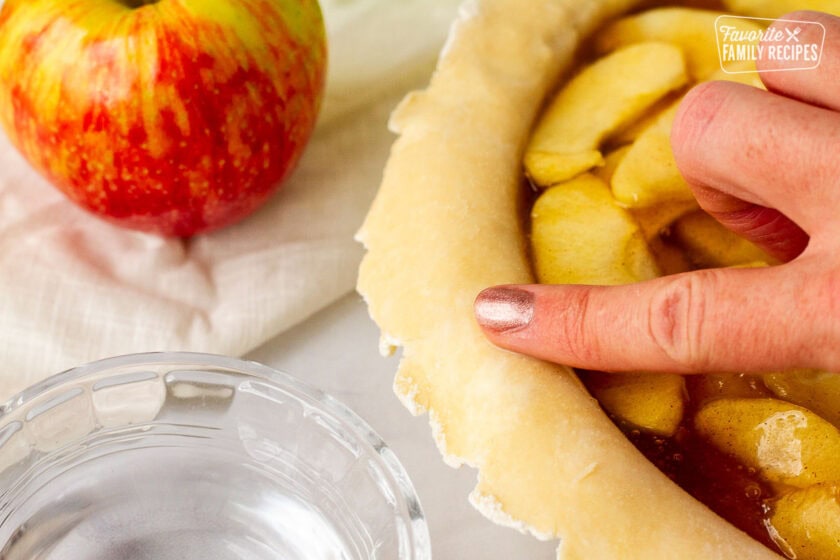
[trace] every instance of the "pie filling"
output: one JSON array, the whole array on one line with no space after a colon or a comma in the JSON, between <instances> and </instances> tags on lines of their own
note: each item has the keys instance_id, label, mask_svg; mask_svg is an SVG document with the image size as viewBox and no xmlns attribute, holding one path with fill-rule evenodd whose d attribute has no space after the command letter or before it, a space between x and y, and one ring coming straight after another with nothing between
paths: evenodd
<instances>
[{"instance_id":1,"label":"pie filling","mask_svg":"<svg viewBox=\"0 0 840 560\"><path fill-rule=\"evenodd\" d=\"M670 127L681 95L697 82L725 78L762 87L752 61L722 62L718 57L714 25L720 12L666 7L639 12L605 26L587 47L588 59L553 96L536 125L524 155L525 176L534 193L528 228L533 266L540 282L612 285L641 281L664 275L703 268L772 266L777 263L760 249L730 232L701 210L676 168L669 142ZM840 557L840 405L840 376L828 372L804 371L750 375L611 374L581 370L581 380L631 442L667 476L722 517L780 554L801 560L826 560ZM737 23L745 33L761 28L759 23L741 18Z\"/></svg>"}]
</instances>

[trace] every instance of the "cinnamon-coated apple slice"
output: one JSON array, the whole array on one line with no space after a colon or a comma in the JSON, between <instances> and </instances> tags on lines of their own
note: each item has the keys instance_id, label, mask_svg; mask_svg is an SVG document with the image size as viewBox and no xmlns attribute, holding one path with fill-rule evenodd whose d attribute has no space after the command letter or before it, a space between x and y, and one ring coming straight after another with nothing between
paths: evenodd
<instances>
[{"instance_id":1,"label":"cinnamon-coated apple slice","mask_svg":"<svg viewBox=\"0 0 840 560\"><path fill-rule=\"evenodd\" d=\"M722 450L736 457L744 464L757 470L759 475L769 481L795 487L806 487L813 484L828 482L840 482L840 462L836 461L840 453L840 430L808 409L777 399L727 399L714 400L703 406L696 414L694 424L698 432Z\"/></svg>"},{"instance_id":2,"label":"cinnamon-coated apple slice","mask_svg":"<svg viewBox=\"0 0 840 560\"><path fill-rule=\"evenodd\" d=\"M813 370L798 370L794 371L768 373L762 376L764 383L769 390L779 397L812 410L836 426L840 427L840 382L840 374Z\"/></svg>"},{"instance_id":3,"label":"cinnamon-coated apple slice","mask_svg":"<svg viewBox=\"0 0 840 560\"><path fill-rule=\"evenodd\" d=\"M840 8L836 0L722 0L727 10L744 15L765 18L779 18L791 12L798 10L807 10L824 12L840 16Z\"/></svg>"},{"instance_id":4,"label":"cinnamon-coated apple slice","mask_svg":"<svg viewBox=\"0 0 840 560\"><path fill-rule=\"evenodd\" d=\"M826 484L814 486L787 494L774 503L770 520L770 524L775 534L777 544L791 558L810 560L830 560L837 557L837 551L840 544L840 484Z\"/></svg>"},{"instance_id":5,"label":"cinnamon-coated apple slice","mask_svg":"<svg viewBox=\"0 0 840 560\"><path fill-rule=\"evenodd\" d=\"M680 102L676 102L670 107L661 113L655 122L638 137L626 155L618 165L611 181L612 192L618 202L630 208L644 208L667 202L689 202L694 200L694 195L679 171L671 148L670 139L671 127Z\"/></svg>"},{"instance_id":6,"label":"cinnamon-coated apple slice","mask_svg":"<svg viewBox=\"0 0 840 560\"><path fill-rule=\"evenodd\" d=\"M672 229L673 237L684 250L695 266L701 268L739 266L750 263L761 262L770 264L778 262L751 242L739 236L726 228L705 212L698 210L679 218L674 224Z\"/></svg>"},{"instance_id":7,"label":"cinnamon-coated apple slice","mask_svg":"<svg viewBox=\"0 0 840 560\"><path fill-rule=\"evenodd\" d=\"M676 47L663 43L652 42L636 44L619 50L586 67L558 92L547 108L533 132L524 157L526 171L529 177L540 186L549 186L569 179L602 163L601 142L614 133L636 120L661 97L686 83L687 79L682 52Z\"/></svg>"},{"instance_id":8,"label":"cinnamon-coated apple slice","mask_svg":"<svg viewBox=\"0 0 840 560\"><path fill-rule=\"evenodd\" d=\"M605 409L620 420L645 431L662 436L673 436L682 421L685 407L685 382L682 376L674 374L649 373L614 374L599 372L588 372L585 377L587 388Z\"/></svg>"},{"instance_id":9,"label":"cinnamon-coated apple slice","mask_svg":"<svg viewBox=\"0 0 840 560\"><path fill-rule=\"evenodd\" d=\"M623 18L611 24L598 34L596 44L600 52L609 52L621 47L645 41L661 41L675 44L681 48L685 55L688 72L694 81L703 81L709 79L711 75L721 69L716 36L716 20L724 12L678 7L664 7L646 11ZM746 32L759 32L764 28L757 21L741 18L728 18L726 24ZM755 70L755 63L751 61L727 65L727 69L746 72ZM747 40L744 44L758 44L757 34L756 39L751 43Z\"/></svg>"},{"instance_id":10,"label":"cinnamon-coated apple slice","mask_svg":"<svg viewBox=\"0 0 840 560\"><path fill-rule=\"evenodd\" d=\"M538 280L543 283L618 285L656 278L660 272L637 223L629 213L615 202L606 183L592 174L583 174L568 182L559 184L543 192L531 210L531 239L533 260Z\"/></svg>"},{"instance_id":11,"label":"cinnamon-coated apple slice","mask_svg":"<svg viewBox=\"0 0 840 560\"><path fill-rule=\"evenodd\" d=\"M667 200L651 206L639 208L630 208L630 213L638 222L646 239L650 242L658 236L669 232L672 225L680 218L699 209L699 205L694 198L683 200Z\"/></svg>"},{"instance_id":12,"label":"cinnamon-coated apple slice","mask_svg":"<svg viewBox=\"0 0 840 560\"><path fill-rule=\"evenodd\" d=\"M665 96L646 111L636 121L632 122L607 139L607 144L617 146L630 146L643 133L658 120L663 113L674 105L684 93L683 89Z\"/></svg>"},{"instance_id":13,"label":"cinnamon-coated apple slice","mask_svg":"<svg viewBox=\"0 0 840 560\"><path fill-rule=\"evenodd\" d=\"M631 147L630 145L623 145L605 154L603 165L595 168L590 172L606 183L609 184L617 166L627 153Z\"/></svg>"},{"instance_id":14,"label":"cinnamon-coated apple slice","mask_svg":"<svg viewBox=\"0 0 840 560\"><path fill-rule=\"evenodd\" d=\"M532 253L538 280L543 283L624 284L655 278L660 274L656 260L650 251L637 223L629 213L615 202L606 183L595 175L584 174L550 188L542 193L533 206L531 216L532 231L531 236ZM682 419L685 391L683 377L675 375L633 374L612 374L593 372L586 377L586 386L606 410L621 420L650 432L665 435L672 435Z\"/></svg>"}]
</instances>

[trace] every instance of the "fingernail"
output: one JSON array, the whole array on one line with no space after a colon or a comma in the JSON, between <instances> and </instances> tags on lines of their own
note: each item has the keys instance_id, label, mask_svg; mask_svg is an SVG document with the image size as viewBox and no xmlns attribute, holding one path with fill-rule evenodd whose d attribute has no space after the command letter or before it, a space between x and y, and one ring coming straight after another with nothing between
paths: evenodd
<instances>
[{"instance_id":1,"label":"fingernail","mask_svg":"<svg viewBox=\"0 0 840 560\"><path fill-rule=\"evenodd\" d=\"M534 297L531 292L517 288L507 287L494 287L482 291L475 300L475 312L477 320L482 327L501 333L518 329L527 325L532 320L534 309Z\"/></svg>"}]
</instances>

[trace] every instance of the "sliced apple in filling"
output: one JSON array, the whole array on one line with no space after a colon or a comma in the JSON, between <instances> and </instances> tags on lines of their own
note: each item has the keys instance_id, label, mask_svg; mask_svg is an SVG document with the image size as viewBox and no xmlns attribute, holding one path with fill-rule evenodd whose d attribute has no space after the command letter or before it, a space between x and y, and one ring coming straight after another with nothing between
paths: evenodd
<instances>
[{"instance_id":1,"label":"sliced apple in filling","mask_svg":"<svg viewBox=\"0 0 840 560\"><path fill-rule=\"evenodd\" d=\"M740 266L758 262L770 264L778 262L751 242L739 236L726 228L711 216L702 211L696 211L677 220L672 229L673 236L677 243L682 246L688 256L697 268Z\"/></svg>"},{"instance_id":2,"label":"sliced apple in filling","mask_svg":"<svg viewBox=\"0 0 840 560\"><path fill-rule=\"evenodd\" d=\"M646 239L651 240L664 234L669 234L671 226L680 218L700 208L694 198L687 200L665 201L652 206L630 209L631 213L637 220L644 234Z\"/></svg>"},{"instance_id":3,"label":"sliced apple in filling","mask_svg":"<svg viewBox=\"0 0 840 560\"><path fill-rule=\"evenodd\" d=\"M636 139L631 148L618 165L612 178L611 187L616 200L627 207L636 208L648 207L667 202L689 202L694 200L693 193L679 171L670 144L671 127L679 104L675 103L660 115L658 119Z\"/></svg>"},{"instance_id":4,"label":"sliced apple in filling","mask_svg":"<svg viewBox=\"0 0 840 560\"><path fill-rule=\"evenodd\" d=\"M681 89L663 97L643 114L640 118L625 127L607 139L607 145L622 146L632 144L640 135L657 121L664 112L672 107L682 96L685 92Z\"/></svg>"},{"instance_id":5,"label":"sliced apple in filling","mask_svg":"<svg viewBox=\"0 0 840 560\"><path fill-rule=\"evenodd\" d=\"M671 128L685 87L702 80L726 80L763 88L757 73L728 73L755 69L753 62L721 64L716 43L716 21L720 12L683 8L660 8L625 17L607 26L596 38L595 49L605 56L584 68L557 93L537 125L524 156L525 171L532 183L547 188L536 200L531 213L531 257L538 280L543 283L610 285L630 283L700 268L769 266L778 262L754 244L734 234L701 209L677 167L670 143ZM709 374L688 377L648 373L618 374L586 371L578 373L591 394L653 461L662 460L644 441L669 450L664 465L697 443L708 454L736 465L738 475L749 481L745 503L723 505L731 494L716 503L744 528L755 522L753 534L770 546L770 536L782 551L801 560L826 560L837 557L840 546L840 460L840 376L818 372L761 375ZM760 31L763 26L751 20L728 18L741 31ZM739 515L748 510L757 517L746 523ZM711 481L703 492L724 488ZM650 75L645 64L657 67Z\"/></svg>"},{"instance_id":6,"label":"sliced apple in filling","mask_svg":"<svg viewBox=\"0 0 840 560\"><path fill-rule=\"evenodd\" d=\"M614 201L606 183L592 174L584 174L570 181L553 187L542 193L533 206L531 214L531 235L532 251L537 277L543 283L618 285L659 277L659 270L638 225L631 215Z\"/></svg>"},{"instance_id":7,"label":"sliced apple in filling","mask_svg":"<svg viewBox=\"0 0 840 560\"><path fill-rule=\"evenodd\" d=\"M592 170L592 174L609 184L616 168L632 146L626 145L615 149L609 152L605 155L603 165Z\"/></svg>"},{"instance_id":8,"label":"sliced apple in filling","mask_svg":"<svg viewBox=\"0 0 840 560\"><path fill-rule=\"evenodd\" d=\"M683 419L684 409L685 383L683 376L673 374L640 373L634 374L615 374L596 372L588 372L584 379L586 386L607 412L640 429L663 436L673 436Z\"/></svg>"},{"instance_id":9,"label":"sliced apple in filling","mask_svg":"<svg viewBox=\"0 0 840 560\"><path fill-rule=\"evenodd\" d=\"M691 376L688 381L688 388L695 407L699 408L709 402L723 398L771 398L775 395L766 388L760 376L744 374L730 374L707 374Z\"/></svg>"},{"instance_id":10,"label":"sliced apple in filling","mask_svg":"<svg viewBox=\"0 0 840 560\"><path fill-rule=\"evenodd\" d=\"M724 6L729 10L736 13L763 18L778 18L788 13L798 10L820 11L840 16L840 6L836 0L723 0Z\"/></svg>"},{"instance_id":11,"label":"sliced apple in filling","mask_svg":"<svg viewBox=\"0 0 840 560\"><path fill-rule=\"evenodd\" d=\"M837 558L840 547L840 484L822 484L785 494L773 504L769 522L771 533L780 549L790 558L805 560L828 560Z\"/></svg>"},{"instance_id":12,"label":"sliced apple in filling","mask_svg":"<svg viewBox=\"0 0 840 560\"><path fill-rule=\"evenodd\" d=\"M781 400L766 398L756 399L719 399L704 405L695 415L694 424L699 434L723 451L734 456L746 466L754 468L767 481L800 488L819 483L840 481L840 430L810 410Z\"/></svg>"},{"instance_id":13,"label":"sliced apple in filling","mask_svg":"<svg viewBox=\"0 0 840 560\"><path fill-rule=\"evenodd\" d=\"M840 374L813 370L799 370L780 373L771 373L763 375L763 381L767 388L780 398L807 408L818 414L836 426L840 427Z\"/></svg>"},{"instance_id":14,"label":"sliced apple in filling","mask_svg":"<svg viewBox=\"0 0 840 560\"><path fill-rule=\"evenodd\" d=\"M660 237L655 237L649 241L649 245L652 252L663 275L668 275L681 273L690 271L692 268L691 263L680 248Z\"/></svg>"},{"instance_id":15,"label":"sliced apple in filling","mask_svg":"<svg viewBox=\"0 0 840 560\"><path fill-rule=\"evenodd\" d=\"M665 43L650 42L636 44L616 51L586 67L563 87L550 103L536 127L525 152L524 161L526 172L531 180L541 186L548 186L562 182L602 164L601 143L612 134L638 119L649 108L667 93L680 87L688 81L681 49Z\"/></svg>"},{"instance_id":16,"label":"sliced apple in filling","mask_svg":"<svg viewBox=\"0 0 840 560\"><path fill-rule=\"evenodd\" d=\"M608 284L624 284L658 277L660 271L637 223L629 213L615 202L606 183L594 175L584 174L570 181L552 187L541 194L532 208L532 251L538 279L543 283ZM607 411L630 424L657 434L672 435L682 421L685 386L683 378L676 375L632 374L606 374L593 372L586 376L586 385Z\"/></svg>"},{"instance_id":17,"label":"sliced apple in filling","mask_svg":"<svg viewBox=\"0 0 840 560\"><path fill-rule=\"evenodd\" d=\"M675 44L682 48L685 54L689 73L694 80L701 81L710 79L711 75L721 69L721 61L718 50L716 32L716 21L719 16L726 15L721 12L679 7L666 7L650 10L618 20L598 34L597 47L600 52L608 52L620 47L645 41L663 41ZM731 17L726 19L726 25L734 27L741 31L760 31L764 28L753 20ZM739 61L726 64L727 70L743 72L756 70L754 62ZM758 44L758 38L751 44Z\"/></svg>"}]
</instances>

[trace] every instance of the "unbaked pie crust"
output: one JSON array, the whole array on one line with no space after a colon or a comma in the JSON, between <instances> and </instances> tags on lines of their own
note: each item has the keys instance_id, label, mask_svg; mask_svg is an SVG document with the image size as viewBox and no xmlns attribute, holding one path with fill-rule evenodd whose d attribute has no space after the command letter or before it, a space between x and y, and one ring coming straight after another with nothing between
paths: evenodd
<instances>
[{"instance_id":1,"label":"unbaked pie crust","mask_svg":"<svg viewBox=\"0 0 840 560\"><path fill-rule=\"evenodd\" d=\"M395 382L396 392L414 414L428 413L438 445L448 464L478 468L478 483L470 499L488 518L547 539L559 538L558 559L776 559L781 558L728 523L679 488L638 452L606 415L570 369L498 349L485 340L473 316L473 300L483 288L497 284L533 282L521 217L521 155L534 119L561 72L569 67L581 39L606 20L631 9L636 2L625 0L478 0L464 5L427 90L410 94L393 115L391 126L398 135L378 195L358 236L368 250L361 266L358 287L383 335L383 350L404 349Z\"/></svg>"}]
</instances>

